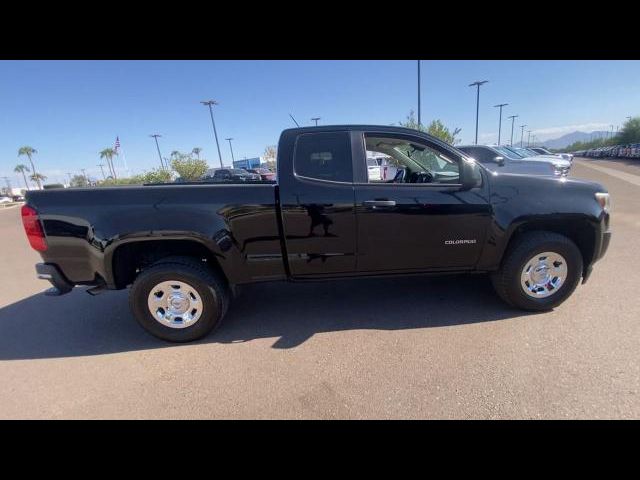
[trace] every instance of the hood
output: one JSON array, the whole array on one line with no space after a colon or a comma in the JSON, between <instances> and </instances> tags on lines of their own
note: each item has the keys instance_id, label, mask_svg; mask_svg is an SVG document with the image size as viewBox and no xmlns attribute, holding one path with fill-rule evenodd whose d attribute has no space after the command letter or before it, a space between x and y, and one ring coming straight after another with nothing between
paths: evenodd
<instances>
[{"instance_id":1,"label":"hood","mask_svg":"<svg viewBox=\"0 0 640 480\"><path fill-rule=\"evenodd\" d=\"M558 166L563 167L571 167L571 162L562 158L558 156L544 155L537 155L539 156L526 157L521 160L530 161L538 161L551 162Z\"/></svg>"}]
</instances>

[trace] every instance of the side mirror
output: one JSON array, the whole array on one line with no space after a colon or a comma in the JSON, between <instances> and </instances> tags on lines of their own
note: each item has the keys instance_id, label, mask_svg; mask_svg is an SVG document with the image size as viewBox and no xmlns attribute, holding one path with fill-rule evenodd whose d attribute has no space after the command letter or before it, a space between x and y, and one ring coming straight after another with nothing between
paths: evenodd
<instances>
[{"instance_id":1,"label":"side mirror","mask_svg":"<svg viewBox=\"0 0 640 480\"><path fill-rule=\"evenodd\" d=\"M460 182L462 185L461 190L467 190L478 187L482 185L482 176L480 172L480 168L477 164L475 160L471 159L468 160L463 158L460 163L460 169L459 173L460 177Z\"/></svg>"},{"instance_id":2,"label":"side mirror","mask_svg":"<svg viewBox=\"0 0 640 480\"><path fill-rule=\"evenodd\" d=\"M497 157L494 157L493 161L499 165L497 166L504 166L505 162L505 161L504 157L500 156L495 156Z\"/></svg>"}]
</instances>

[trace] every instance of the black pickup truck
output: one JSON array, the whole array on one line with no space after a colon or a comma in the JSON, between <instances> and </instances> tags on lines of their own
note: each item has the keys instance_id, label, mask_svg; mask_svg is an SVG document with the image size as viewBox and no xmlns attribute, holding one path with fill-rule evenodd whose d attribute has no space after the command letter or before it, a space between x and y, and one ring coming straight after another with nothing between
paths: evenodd
<instances>
[{"instance_id":1,"label":"black pickup truck","mask_svg":"<svg viewBox=\"0 0 640 480\"><path fill-rule=\"evenodd\" d=\"M352 125L286 129L280 136L277 159L277 181L238 184L184 183L105 188L29 191L21 216L32 247L39 251L44 261L36 266L38 276L54 284L47 294L62 295L77 285L89 285L88 293L130 287L130 306L138 322L153 335L169 341L190 341L203 336L219 325L239 284L275 280L308 281L360 276L459 273L488 273L499 296L512 306L528 310L547 310L561 304L590 273L594 263L604 255L610 242L609 196L603 185L574 179L492 173L457 149L426 134L399 127ZM386 157L396 172L393 179L368 178L367 154Z\"/></svg>"}]
</instances>

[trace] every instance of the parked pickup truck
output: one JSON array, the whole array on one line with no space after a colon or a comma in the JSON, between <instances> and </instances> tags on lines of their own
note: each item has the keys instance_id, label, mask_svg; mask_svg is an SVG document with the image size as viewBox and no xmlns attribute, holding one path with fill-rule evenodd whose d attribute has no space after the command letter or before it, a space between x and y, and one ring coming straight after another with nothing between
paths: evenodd
<instances>
[{"instance_id":1,"label":"parked pickup truck","mask_svg":"<svg viewBox=\"0 0 640 480\"><path fill-rule=\"evenodd\" d=\"M572 294L581 278L585 283L595 262L605 254L610 240L608 191L600 184L575 179L492 173L459 150L424 133L399 127L354 125L285 129L278 142L278 182L231 184L191 183L37 191L29 191L21 214L29 242L41 254L43 262L36 265L37 275L53 283L49 295L67 294L75 285L90 285L89 293L130 287L130 306L137 321L150 333L165 340L180 342L201 338L220 324L238 285L264 281L308 281L338 278L405 274L488 273L500 298L519 309L540 311L556 307ZM388 182L368 182L366 151L384 152L402 166Z\"/></svg>"}]
</instances>

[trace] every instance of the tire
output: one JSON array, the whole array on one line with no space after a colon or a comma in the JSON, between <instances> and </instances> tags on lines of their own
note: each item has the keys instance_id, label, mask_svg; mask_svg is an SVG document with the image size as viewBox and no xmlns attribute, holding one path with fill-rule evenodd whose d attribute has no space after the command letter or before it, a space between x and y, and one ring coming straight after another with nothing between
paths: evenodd
<instances>
[{"instance_id":1,"label":"tire","mask_svg":"<svg viewBox=\"0 0 640 480\"><path fill-rule=\"evenodd\" d=\"M129 302L132 313L140 325L148 332L156 337L171 342L189 342L204 337L218 327L227 311L230 301L229 290L225 282L218 273L213 271L200 261L187 257L169 257L161 260L139 274L132 286L129 296ZM169 310L166 303L160 304L157 315L162 316L165 312L164 308L174 316L175 320L171 322L167 319L159 320L152 312L150 304L153 289L162 295L176 294L181 297L176 301L181 305L179 310ZM190 326L186 316L195 312L193 323ZM185 303L187 311L181 312ZM164 287L168 289L165 294Z\"/></svg>"},{"instance_id":2,"label":"tire","mask_svg":"<svg viewBox=\"0 0 640 480\"><path fill-rule=\"evenodd\" d=\"M566 237L557 233L542 231L528 232L518 239L515 244L509 248L503 260L501 268L490 276L496 292L505 302L514 307L531 311L543 311L555 308L567 299L573 292L577 286L582 275L583 265L583 259L580 251L573 241ZM541 289L540 295L547 295L540 298L535 298L536 293L528 293L522 282L527 282L524 270L536 256L548 252L560 256L565 262L566 273L563 280L557 288L546 287ZM536 284L532 282L526 284L530 289L534 289ZM557 261L558 268L562 268L562 261ZM558 278L551 273L549 277Z\"/></svg>"}]
</instances>

